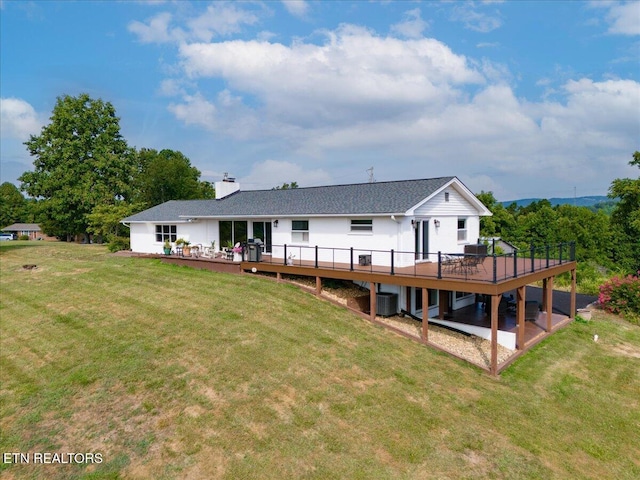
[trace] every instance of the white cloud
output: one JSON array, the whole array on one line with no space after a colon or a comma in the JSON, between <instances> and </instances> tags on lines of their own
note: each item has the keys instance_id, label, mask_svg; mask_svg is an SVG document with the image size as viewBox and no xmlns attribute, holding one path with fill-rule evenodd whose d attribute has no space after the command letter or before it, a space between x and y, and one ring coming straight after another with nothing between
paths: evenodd
<instances>
[{"instance_id":1,"label":"white cloud","mask_svg":"<svg viewBox=\"0 0 640 480\"><path fill-rule=\"evenodd\" d=\"M467 29L483 33L487 33L502 27L502 20L496 15L491 15L480 12L472 2L458 3L452 10L451 17L452 21L457 21L463 23Z\"/></svg>"},{"instance_id":2,"label":"white cloud","mask_svg":"<svg viewBox=\"0 0 640 480\"><path fill-rule=\"evenodd\" d=\"M216 115L216 108L214 104L208 101L199 94L190 96L188 95L184 97L184 103L180 104L170 104L168 108L178 119L189 125L198 125L212 128L217 124Z\"/></svg>"},{"instance_id":3,"label":"white cloud","mask_svg":"<svg viewBox=\"0 0 640 480\"><path fill-rule=\"evenodd\" d=\"M172 42L179 43L187 41L202 41L207 42L217 36L228 36L241 32L245 26L255 25L259 20L258 14L246 8L239 8L236 3L213 3L200 15L185 22L185 28L171 26L175 19L172 14L165 12L160 13L151 18L147 22L133 21L129 23L128 30L137 36L142 43L167 43Z\"/></svg>"},{"instance_id":4,"label":"white cloud","mask_svg":"<svg viewBox=\"0 0 640 480\"><path fill-rule=\"evenodd\" d=\"M258 18L256 14L245 9L238 8L237 4L215 3L207 7L206 12L194 19L188 22L189 30L191 34L191 38L197 41L209 41L216 36L227 36L240 32L245 25L253 25L258 22Z\"/></svg>"},{"instance_id":5,"label":"white cloud","mask_svg":"<svg viewBox=\"0 0 640 480\"><path fill-rule=\"evenodd\" d=\"M403 21L391 26L391 32L392 32L406 38L411 38L416 39L422 37L423 33L428 27L428 23L421 18L421 10L417 8L412 10L405 12L405 18Z\"/></svg>"},{"instance_id":6,"label":"white cloud","mask_svg":"<svg viewBox=\"0 0 640 480\"><path fill-rule=\"evenodd\" d=\"M485 78L469 65L464 56L456 55L445 45L433 39L409 40L405 41L390 37L379 37L364 29L346 25L334 32L326 32L327 40L322 46L299 42L287 47L281 44L255 41L229 41L225 42L184 44L179 48L185 73L194 81L203 78L221 78L228 84L230 89L243 92L251 96L268 117L268 121L304 128L353 123L375 118L386 118L421 114L458 97L461 92L455 88L468 84L482 84Z\"/></svg>"},{"instance_id":7,"label":"white cloud","mask_svg":"<svg viewBox=\"0 0 640 480\"><path fill-rule=\"evenodd\" d=\"M149 20L147 24L137 21L130 22L128 26L129 31L137 35L139 40L143 43L167 43L182 40L185 36L184 32L179 28L170 29L169 25L173 18L170 13L163 12L158 14Z\"/></svg>"},{"instance_id":8,"label":"white cloud","mask_svg":"<svg viewBox=\"0 0 640 480\"><path fill-rule=\"evenodd\" d=\"M166 79L161 82L158 92L160 95L169 97L179 95L185 95L186 93L184 89L180 80L174 79Z\"/></svg>"},{"instance_id":9,"label":"white cloud","mask_svg":"<svg viewBox=\"0 0 640 480\"><path fill-rule=\"evenodd\" d=\"M21 99L15 98L2 98L0 101L0 124L1 138L6 139L11 138L26 141L31 134L37 134L43 125L43 121L29 103Z\"/></svg>"},{"instance_id":10,"label":"white cloud","mask_svg":"<svg viewBox=\"0 0 640 480\"><path fill-rule=\"evenodd\" d=\"M292 15L301 18L303 18L307 16L309 9L308 1L303 0L281 0L286 10Z\"/></svg>"},{"instance_id":11,"label":"white cloud","mask_svg":"<svg viewBox=\"0 0 640 480\"><path fill-rule=\"evenodd\" d=\"M606 16L607 21L609 24L609 33L616 34L633 36L640 35L640 2L636 1L632 1L620 4L612 4Z\"/></svg>"}]
</instances>

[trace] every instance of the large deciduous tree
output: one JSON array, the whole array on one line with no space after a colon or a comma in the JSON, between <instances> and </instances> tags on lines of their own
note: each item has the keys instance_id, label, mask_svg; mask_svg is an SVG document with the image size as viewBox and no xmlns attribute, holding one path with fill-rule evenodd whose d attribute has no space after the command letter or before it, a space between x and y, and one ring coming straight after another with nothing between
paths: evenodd
<instances>
[{"instance_id":1,"label":"large deciduous tree","mask_svg":"<svg viewBox=\"0 0 640 480\"><path fill-rule=\"evenodd\" d=\"M20 178L22 190L38 200L43 231L61 237L68 237L79 234L87 234L88 216L97 205L108 205L130 198L132 181L135 171L132 159L132 151L120 134L119 120L112 103L91 99L87 93L74 97L66 95L58 98L48 125L44 126L39 135L33 135L25 143L30 154L35 157L34 170L24 173Z\"/></svg>"},{"instance_id":2,"label":"large deciduous tree","mask_svg":"<svg viewBox=\"0 0 640 480\"><path fill-rule=\"evenodd\" d=\"M640 270L640 177L635 179L627 178L614 180L610 187L608 197L620 199L611 214L611 222L613 243L612 248L615 261L632 274ZM640 167L640 151L635 151L629 165Z\"/></svg>"},{"instance_id":3,"label":"large deciduous tree","mask_svg":"<svg viewBox=\"0 0 640 480\"><path fill-rule=\"evenodd\" d=\"M9 182L4 182L0 187L0 228L6 227L14 223L27 221L26 212L27 203L25 198L16 186Z\"/></svg>"},{"instance_id":4,"label":"large deciduous tree","mask_svg":"<svg viewBox=\"0 0 640 480\"><path fill-rule=\"evenodd\" d=\"M164 149L159 152L153 149L143 149L138 152L138 165L139 171L136 184L137 196L136 200L148 207L154 206L170 200L203 199L215 197L215 191L210 182L200 181L201 172L196 168L192 166L188 158L180 152Z\"/></svg>"}]
</instances>

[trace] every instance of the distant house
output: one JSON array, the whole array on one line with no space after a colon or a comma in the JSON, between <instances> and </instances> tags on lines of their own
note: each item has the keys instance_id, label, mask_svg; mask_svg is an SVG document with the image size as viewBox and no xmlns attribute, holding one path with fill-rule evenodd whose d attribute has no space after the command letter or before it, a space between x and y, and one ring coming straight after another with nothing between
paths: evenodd
<instances>
[{"instance_id":1,"label":"distant house","mask_svg":"<svg viewBox=\"0 0 640 480\"><path fill-rule=\"evenodd\" d=\"M6 227L2 228L2 232L12 233L14 236L14 238L18 238L22 236L28 236L30 240L34 240L47 237L42 232L40 227L38 224L26 223L15 223Z\"/></svg>"},{"instance_id":2,"label":"distant house","mask_svg":"<svg viewBox=\"0 0 640 480\"><path fill-rule=\"evenodd\" d=\"M488 248L488 253L493 254L495 248L495 253L505 253L510 254L517 250L517 247L511 243L499 237L481 237L479 242L487 244Z\"/></svg>"}]
</instances>

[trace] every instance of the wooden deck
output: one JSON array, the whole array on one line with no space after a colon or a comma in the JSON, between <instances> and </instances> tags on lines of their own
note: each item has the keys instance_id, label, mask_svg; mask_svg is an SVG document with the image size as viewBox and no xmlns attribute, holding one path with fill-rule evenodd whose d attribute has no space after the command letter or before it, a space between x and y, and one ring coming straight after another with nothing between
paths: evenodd
<instances>
[{"instance_id":1,"label":"wooden deck","mask_svg":"<svg viewBox=\"0 0 640 480\"><path fill-rule=\"evenodd\" d=\"M364 266L353 264L296 260L293 265L285 265L284 260L267 256L260 262L242 262L241 269L248 271L254 269L265 272L351 280L445 290L487 294L500 294L526 284L531 283L575 269L576 261L560 261L556 259L527 259L519 258L515 264L512 257L487 257L475 268L459 270L441 266L436 262L419 262L412 266L404 267L395 267L375 265Z\"/></svg>"}]
</instances>

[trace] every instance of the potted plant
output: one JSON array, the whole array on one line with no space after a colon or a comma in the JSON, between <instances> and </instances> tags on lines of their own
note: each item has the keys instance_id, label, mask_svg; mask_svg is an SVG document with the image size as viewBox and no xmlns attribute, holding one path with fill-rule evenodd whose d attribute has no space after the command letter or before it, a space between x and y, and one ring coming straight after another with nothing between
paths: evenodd
<instances>
[{"instance_id":1,"label":"potted plant","mask_svg":"<svg viewBox=\"0 0 640 480\"><path fill-rule=\"evenodd\" d=\"M189 256L191 255L191 251L190 242L186 240L184 240L183 243L183 253L185 256Z\"/></svg>"},{"instance_id":2,"label":"potted plant","mask_svg":"<svg viewBox=\"0 0 640 480\"><path fill-rule=\"evenodd\" d=\"M167 238L164 243L163 250L165 255L170 255L171 253L171 249L172 249L170 241Z\"/></svg>"}]
</instances>

